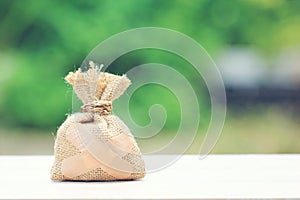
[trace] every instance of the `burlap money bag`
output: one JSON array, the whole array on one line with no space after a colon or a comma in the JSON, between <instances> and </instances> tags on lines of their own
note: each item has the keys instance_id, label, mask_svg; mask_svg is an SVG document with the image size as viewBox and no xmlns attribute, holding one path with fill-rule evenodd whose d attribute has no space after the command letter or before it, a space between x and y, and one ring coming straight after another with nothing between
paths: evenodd
<instances>
[{"instance_id":1,"label":"burlap money bag","mask_svg":"<svg viewBox=\"0 0 300 200\"><path fill-rule=\"evenodd\" d=\"M51 180L81 180L85 181L100 180L128 180L142 178L145 174L145 169L143 160L142 160L140 151L130 131L124 123L116 116L111 114L112 108L112 101L120 96L130 84L130 80L125 75L119 76L108 73L101 72L99 67L90 62L90 66L87 72L83 72L79 69L75 73L71 72L66 76L65 80L72 85L76 95L83 101L82 111L68 116L65 122L58 129L54 148L55 154L55 160L51 172Z\"/></svg>"}]
</instances>

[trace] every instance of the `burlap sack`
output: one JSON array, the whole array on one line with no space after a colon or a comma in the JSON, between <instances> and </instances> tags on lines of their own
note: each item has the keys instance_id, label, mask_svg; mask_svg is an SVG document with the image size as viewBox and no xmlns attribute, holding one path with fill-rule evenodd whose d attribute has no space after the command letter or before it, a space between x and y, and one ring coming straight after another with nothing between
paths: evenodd
<instances>
[{"instance_id":1,"label":"burlap sack","mask_svg":"<svg viewBox=\"0 0 300 200\"><path fill-rule=\"evenodd\" d=\"M90 62L90 67L87 72L83 72L79 69L76 73L71 72L66 76L65 80L72 85L76 94L82 101L84 105L80 108L84 113L76 113L68 116L65 122L59 127L55 144L55 160L51 172L51 180L82 180L86 181L99 180L128 180L141 178L145 176L145 169L143 160L142 160L140 151L130 131L124 123L116 116L111 114L112 108L112 101L120 96L130 84L130 80L125 75L119 76L107 73L101 72L99 67Z\"/></svg>"}]
</instances>

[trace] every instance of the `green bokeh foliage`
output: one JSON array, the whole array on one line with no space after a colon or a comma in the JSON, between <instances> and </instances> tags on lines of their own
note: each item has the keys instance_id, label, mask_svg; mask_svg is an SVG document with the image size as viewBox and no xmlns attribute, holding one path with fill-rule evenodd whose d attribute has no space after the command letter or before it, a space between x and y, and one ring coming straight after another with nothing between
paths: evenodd
<instances>
[{"instance_id":1,"label":"green bokeh foliage","mask_svg":"<svg viewBox=\"0 0 300 200\"><path fill-rule=\"evenodd\" d=\"M287 47L300 44L299 24L300 20L300 1L294 0L231 0L227 1L221 0L173 0L142 0L103 1L67 0L22 0L0 0L0 113L0 121L2 125L25 126L44 128L58 127L65 117L65 113L71 113L71 102L72 95L71 88L65 84L63 78L70 70L74 70L74 66L79 66L87 54L100 42L114 34L136 27L155 26L169 28L185 33L200 43L213 55L226 46L231 45L252 45L268 55ZM181 71L190 81L200 87L195 89L199 90L200 108L203 113L203 127L209 121L210 111L206 88L201 78L197 76L188 63L164 52L136 52L126 56L115 62L111 70L116 73L121 73L126 69L142 63L155 62L167 64ZM159 93L161 103L166 105L170 118L166 126L169 130L178 127L178 116L180 112L177 101L169 92L157 87L152 87L136 93L133 104L139 105L142 100L146 108L158 100L149 97ZM142 124L147 123L147 111L142 109L133 111L137 121Z\"/></svg>"}]
</instances>

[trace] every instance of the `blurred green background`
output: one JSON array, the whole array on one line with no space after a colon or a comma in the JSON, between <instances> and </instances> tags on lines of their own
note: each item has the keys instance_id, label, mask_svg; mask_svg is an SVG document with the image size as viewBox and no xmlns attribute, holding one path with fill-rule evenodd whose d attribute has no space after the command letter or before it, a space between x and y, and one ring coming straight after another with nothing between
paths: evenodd
<instances>
[{"instance_id":1,"label":"blurred green background","mask_svg":"<svg viewBox=\"0 0 300 200\"><path fill-rule=\"evenodd\" d=\"M228 98L228 112L223 132L213 152L218 153L300 153L300 147L300 96L300 1L296 0L170 0L124 0L120 1L50 0L0 0L0 154L49 154L53 152L54 136L58 126L64 121L67 113L72 113L72 88L66 85L63 78L69 71L74 71L93 48L101 42L114 34L133 28L151 26L169 28L183 33L193 38L204 47L216 62L223 76ZM194 73L189 64L173 55L158 51L142 50L122 57L112 64L111 72L121 73L139 64L154 62L166 64L180 70L193 83L201 86L200 107L202 113L199 132L195 141L187 153L197 153L208 125L210 116L209 99L205 84L199 76ZM147 124L148 120L147 108L154 103L160 103L165 106L169 116L163 132L168 133L158 141L166 140L173 135L178 127L180 109L175 97L166 90L157 86L150 88L145 87L143 91L138 91L131 103L141 109L133 109L134 118L141 124ZM162 98L151 98L154 94Z\"/></svg>"}]
</instances>

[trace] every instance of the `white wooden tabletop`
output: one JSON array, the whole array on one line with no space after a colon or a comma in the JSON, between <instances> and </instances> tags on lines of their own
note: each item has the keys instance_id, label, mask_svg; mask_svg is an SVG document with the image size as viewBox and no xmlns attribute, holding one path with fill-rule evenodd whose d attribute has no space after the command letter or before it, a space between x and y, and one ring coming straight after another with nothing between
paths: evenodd
<instances>
[{"instance_id":1,"label":"white wooden tabletop","mask_svg":"<svg viewBox=\"0 0 300 200\"><path fill-rule=\"evenodd\" d=\"M150 199L173 199L171 198L181 199L222 198L220 199L245 198L300 198L300 155L210 155L203 160L199 160L198 156L194 155L186 155L169 167L157 172L149 174L143 179L138 181L112 182L54 182L50 180L50 170L53 160L53 156L0 156L0 199L141 199L145 198Z\"/></svg>"}]
</instances>

